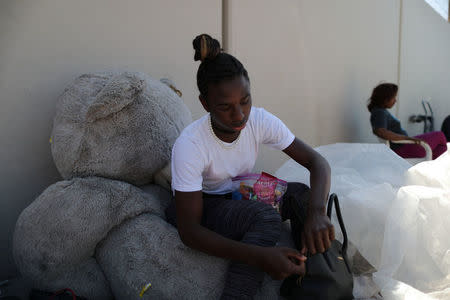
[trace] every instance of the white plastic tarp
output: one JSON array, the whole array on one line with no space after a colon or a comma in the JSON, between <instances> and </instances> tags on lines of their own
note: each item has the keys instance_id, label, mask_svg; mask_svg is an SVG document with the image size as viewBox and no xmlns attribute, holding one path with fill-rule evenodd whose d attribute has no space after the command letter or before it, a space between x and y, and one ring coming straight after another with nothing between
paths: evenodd
<instances>
[{"instance_id":1,"label":"white plastic tarp","mask_svg":"<svg viewBox=\"0 0 450 300\"><path fill-rule=\"evenodd\" d=\"M450 151L445 153L434 161L423 162L412 167L408 162L398 156L383 144L334 144L319 147L315 149L328 160L332 170L331 191L338 195L349 239L367 260L378 271L372 275L384 299L450 299ZM292 160L288 160L274 175L288 181L297 181L309 184L309 172ZM370 297L369 293L374 293L373 288L368 285L364 294L364 287L355 282L358 293ZM333 218L333 224L338 228L337 222Z\"/></svg>"}]
</instances>

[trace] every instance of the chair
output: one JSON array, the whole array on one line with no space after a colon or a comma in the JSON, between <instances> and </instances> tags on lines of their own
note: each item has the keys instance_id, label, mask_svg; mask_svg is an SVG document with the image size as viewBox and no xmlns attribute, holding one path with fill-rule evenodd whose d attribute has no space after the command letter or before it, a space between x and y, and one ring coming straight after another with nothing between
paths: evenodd
<instances>
[{"instance_id":1,"label":"chair","mask_svg":"<svg viewBox=\"0 0 450 300\"><path fill-rule=\"evenodd\" d=\"M425 142L424 141L420 141L419 145L420 145L424 148L426 153L425 157L421 158L403 158L413 165L417 164L424 161L428 161L432 160L432 150L430 146ZM413 144L416 142L409 140L399 140L395 141L395 144ZM382 144L383 143L390 147L390 145L391 141L383 139L379 137L378 138Z\"/></svg>"}]
</instances>

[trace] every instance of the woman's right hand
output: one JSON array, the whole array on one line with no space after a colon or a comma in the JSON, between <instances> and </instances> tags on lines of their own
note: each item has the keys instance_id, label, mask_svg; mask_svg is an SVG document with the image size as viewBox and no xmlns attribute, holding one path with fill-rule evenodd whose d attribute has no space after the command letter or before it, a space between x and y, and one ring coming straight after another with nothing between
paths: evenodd
<instances>
[{"instance_id":1,"label":"woman's right hand","mask_svg":"<svg viewBox=\"0 0 450 300\"><path fill-rule=\"evenodd\" d=\"M409 137L409 141L410 140L414 141L415 144L420 144L423 140L417 138L411 137Z\"/></svg>"},{"instance_id":2,"label":"woman's right hand","mask_svg":"<svg viewBox=\"0 0 450 300\"><path fill-rule=\"evenodd\" d=\"M303 277L305 273L305 263L306 257L297 250L285 247L261 247L261 251L259 257L259 267L268 274L275 280L281 280L293 274L298 274Z\"/></svg>"}]
</instances>

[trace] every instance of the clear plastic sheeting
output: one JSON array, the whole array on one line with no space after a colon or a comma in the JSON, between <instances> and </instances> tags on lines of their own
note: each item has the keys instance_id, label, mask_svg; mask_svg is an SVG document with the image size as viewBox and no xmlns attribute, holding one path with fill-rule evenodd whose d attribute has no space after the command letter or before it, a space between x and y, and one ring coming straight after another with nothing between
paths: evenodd
<instances>
[{"instance_id":1,"label":"clear plastic sheeting","mask_svg":"<svg viewBox=\"0 0 450 300\"><path fill-rule=\"evenodd\" d=\"M445 153L434 161L423 162L412 167L408 162L398 156L383 144L335 144L318 147L315 149L328 160L332 170L331 191L338 194L345 223L350 241L360 253L376 270L372 277L355 280L355 291L362 298L379 297L378 292L386 299L450 299L450 152ZM276 176L287 181L297 181L309 183L309 171L290 159L276 172ZM334 224L338 228L336 220L332 220Z\"/></svg>"}]
</instances>

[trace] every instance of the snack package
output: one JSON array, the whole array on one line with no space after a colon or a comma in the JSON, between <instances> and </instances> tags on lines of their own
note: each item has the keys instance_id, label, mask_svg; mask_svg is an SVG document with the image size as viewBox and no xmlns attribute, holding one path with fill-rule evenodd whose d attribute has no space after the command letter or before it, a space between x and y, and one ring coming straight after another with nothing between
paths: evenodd
<instances>
[{"instance_id":1,"label":"snack package","mask_svg":"<svg viewBox=\"0 0 450 300\"><path fill-rule=\"evenodd\" d=\"M269 174L264 172L260 174L249 174L238 176L232 179L232 199L237 200L254 200L263 202L271 205L278 210L281 199L287 188L287 182Z\"/></svg>"}]
</instances>

